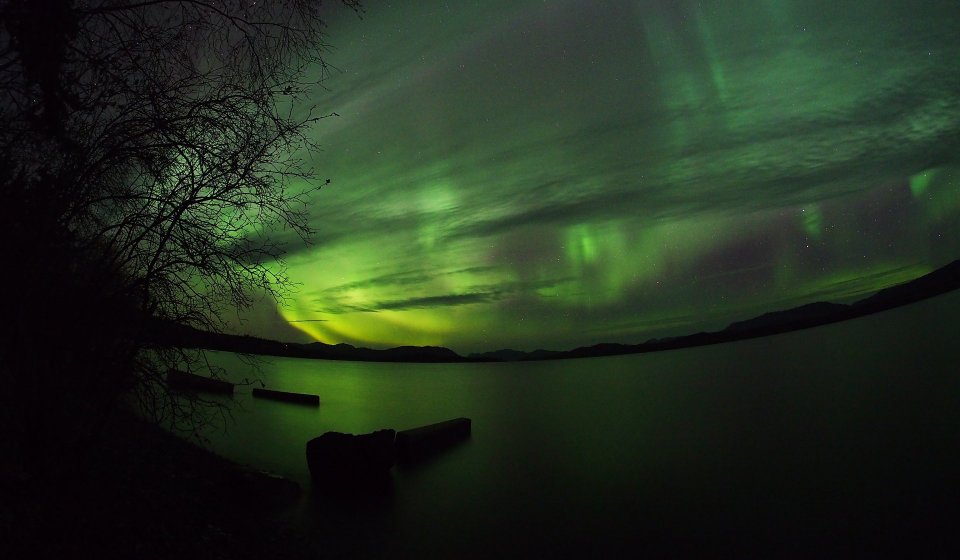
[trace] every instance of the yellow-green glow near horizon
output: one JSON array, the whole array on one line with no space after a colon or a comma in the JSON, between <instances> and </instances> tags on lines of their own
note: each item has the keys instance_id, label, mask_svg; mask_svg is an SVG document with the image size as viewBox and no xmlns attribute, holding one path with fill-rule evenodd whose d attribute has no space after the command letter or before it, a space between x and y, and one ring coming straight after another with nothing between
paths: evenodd
<instances>
[{"instance_id":1,"label":"yellow-green glow near horizon","mask_svg":"<svg viewBox=\"0 0 960 560\"><path fill-rule=\"evenodd\" d=\"M362 21L345 12L331 16L329 62L342 69L315 98L321 109L341 116L317 123L314 140L324 149L310 156L320 175L334 180L310 201L311 225L317 230L316 243L304 249L290 243L289 276L300 286L278 312L307 339L372 346L443 345L463 353L501 348L563 348L606 341L630 342L712 328L764 311L819 300L847 301L960 258L960 43L957 8L949 3L907 0L859 2L741 0L728 2L618 0L601 6L571 0L452 3L429 0L405 6L370 1Z\"/></svg>"}]
</instances>

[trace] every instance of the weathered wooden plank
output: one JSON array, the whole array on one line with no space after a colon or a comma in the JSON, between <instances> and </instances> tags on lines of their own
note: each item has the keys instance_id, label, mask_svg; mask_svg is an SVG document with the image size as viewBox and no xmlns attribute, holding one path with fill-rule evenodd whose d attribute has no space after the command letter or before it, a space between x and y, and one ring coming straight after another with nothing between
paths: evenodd
<instances>
[{"instance_id":1,"label":"weathered wooden plank","mask_svg":"<svg viewBox=\"0 0 960 560\"><path fill-rule=\"evenodd\" d=\"M451 446L471 436L471 420L467 418L457 418L417 428L396 432L396 443L399 456L404 459L414 459L431 454Z\"/></svg>"},{"instance_id":2,"label":"weathered wooden plank","mask_svg":"<svg viewBox=\"0 0 960 560\"><path fill-rule=\"evenodd\" d=\"M281 391L263 388L253 388L252 393L254 397L281 401L312 406L319 406L320 402L318 395Z\"/></svg>"},{"instance_id":3,"label":"weathered wooden plank","mask_svg":"<svg viewBox=\"0 0 960 560\"><path fill-rule=\"evenodd\" d=\"M208 392L226 394L233 394L234 390L234 384L226 381L214 379L175 369L169 369L167 377L167 382L170 387L180 390L187 390Z\"/></svg>"}]
</instances>

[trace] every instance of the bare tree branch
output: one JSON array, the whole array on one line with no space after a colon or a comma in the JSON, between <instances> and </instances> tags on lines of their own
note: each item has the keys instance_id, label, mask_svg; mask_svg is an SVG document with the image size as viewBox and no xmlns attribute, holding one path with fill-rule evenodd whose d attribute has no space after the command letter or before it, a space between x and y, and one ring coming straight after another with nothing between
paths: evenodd
<instances>
[{"instance_id":1,"label":"bare tree branch","mask_svg":"<svg viewBox=\"0 0 960 560\"><path fill-rule=\"evenodd\" d=\"M283 267L281 247L269 240L269 231L288 228L306 240L311 234L303 201L320 186L303 156L315 148L307 131L319 119L308 98L328 75L320 2L309 0L141 0L0 0L0 184L5 205L1 235L11 245L10 256L21 261L32 305L16 305L14 318L28 332L46 329L32 316L51 316L49 305L70 323L93 325L71 345L73 356L41 367L105 369L134 372L129 381L115 385L135 392L145 407L177 420L198 418L166 390L161 371L171 365L206 367L203 357L151 344L146 325L159 320L219 331L224 309L247 307L264 291L280 298L289 286ZM49 343L38 333L16 339L37 349ZM42 365L28 363L21 350L17 367L36 370ZM19 350L4 342L4 359ZM48 386L19 383L37 393ZM342 4L359 11L357 0L344 0Z\"/></svg>"}]
</instances>

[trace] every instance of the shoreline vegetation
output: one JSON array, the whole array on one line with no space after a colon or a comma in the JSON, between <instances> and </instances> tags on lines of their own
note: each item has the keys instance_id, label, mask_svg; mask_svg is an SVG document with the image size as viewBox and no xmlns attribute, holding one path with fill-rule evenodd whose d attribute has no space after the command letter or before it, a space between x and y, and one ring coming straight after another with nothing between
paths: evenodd
<instances>
[{"instance_id":1,"label":"shoreline vegetation","mask_svg":"<svg viewBox=\"0 0 960 560\"><path fill-rule=\"evenodd\" d=\"M316 558L324 556L317 539L284 522L281 515L300 498L296 483L266 475L234 463L128 412L113 412L97 439L51 466L48 472L26 472L6 464L0 484L4 498L0 511L0 525L6 558L47 558L75 556L81 550L96 558L205 558L209 559Z\"/></svg>"},{"instance_id":2,"label":"shoreline vegetation","mask_svg":"<svg viewBox=\"0 0 960 560\"><path fill-rule=\"evenodd\" d=\"M303 343L287 343L244 335L218 334L178 324L154 322L152 335L162 343L185 347L250 354L313 359L385 362L442 363L524 361L583 358L654 352L723 343L778 334L852 319L910 304L960 288L960 259L930 273L910 281L884 289L851 304L816 302L785 310L770 312L753 318L732 323L722 330L650 340L637 344L603 343L562 351L546 350L522 351L507 349L461 356L449 348L430 346L404 346L382 350L358 347L347 344Z\"/></svg>"}]
</instances>

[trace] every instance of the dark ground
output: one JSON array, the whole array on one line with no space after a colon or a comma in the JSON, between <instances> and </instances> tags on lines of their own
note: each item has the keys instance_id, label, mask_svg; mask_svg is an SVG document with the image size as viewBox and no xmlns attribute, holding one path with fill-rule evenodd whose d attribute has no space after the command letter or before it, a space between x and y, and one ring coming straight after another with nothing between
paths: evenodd
<instances>
[{"instance_id":1,"label":"dark ground","mask_svg":"<svg viewBox=\"0 0 960 560\"><path fill-rule=\"evenodd\" d=\"M161 429L127 415L121 415L105 429L99 444L79 456L66 456L49 472L4 472L0 481L0 540L4 559L74 557L159 559L314 558L326 556L313 539L308 539L280 521L281 510L295 500L288 486L255 474Z\"/></svg>"}]
</instances>

